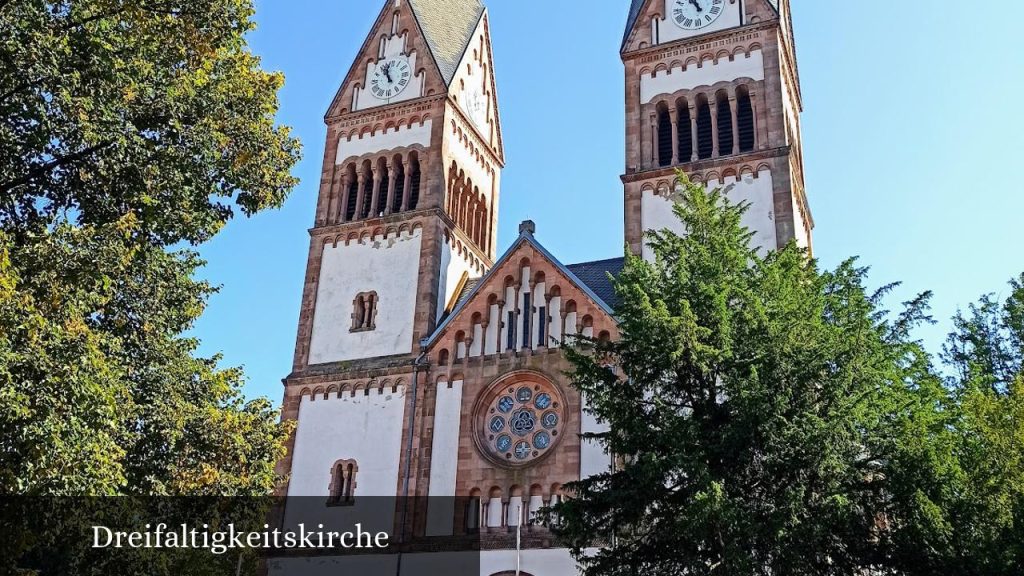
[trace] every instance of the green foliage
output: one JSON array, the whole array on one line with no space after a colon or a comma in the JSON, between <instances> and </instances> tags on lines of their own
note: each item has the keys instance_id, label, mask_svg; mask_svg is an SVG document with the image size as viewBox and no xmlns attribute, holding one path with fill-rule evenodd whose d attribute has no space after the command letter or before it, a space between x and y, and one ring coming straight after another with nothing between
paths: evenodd
<instances>
[{"instance_id":1,"label":"green foliage","mask_svg":"<svg viewBox=\"0 0 1024 576\"><path fill-rule=\"evenodd\" d=\"M245 378L240 370L219 368L219 358L197 358L198 341L184 337L216 288L193 278L203 261L179 244L204 242L218 232L238 209L247 215L280 205L296 182L289 171L299 157L299 144L274 119L282 76L262 71L243 38L253 28L251 0L140 1L106 0L0 0L0 492L20 494L92 494L243 495L268 493L276 482L274 467L288 432L267 400L244 401L240 391Z\"/></svg>"},{"instance_id":2,"label":"green foliage","mask_svg":"<svg viewBox=\"0 0 1024 576\"><path fill-rule=\"evenodd\" d=\"M134 233L163 245L207 240L231 218L233 203L246 214L280 205L296 181L288 172L298 156L298 145L285 128L273 124L282 76L261 71L258 59L247 50L244 35L253 29L251 0L74 0L9 0L0 3L0 220L8 231L31 232L72 211L79 224L104 225L132 213L139 223Z\"/></svg>"},{"instance_id":3,"label":"green foliage","mask_svg":"<svg viewBox=\"0 0 1024 576\"><path fill-rule=\"evenodd\" d=\"M959 565L959 574L1003 574L981 570L979 555L997 549L966 542L960 531L993 527L988 510L963 499L962 483L971 481L963 466L964 438L975 438L990 459L1001 455L999 471L1020 475L1020 412L1013 421L988 401L959 402L933 368L930 356L911 336L914 326L927 321L928 293L920 295L894 317L880 307L891 286L870 294L865 287L866 270L851 261L825 272L795 244L763 256L749 246L751 234L740 225L746 206L730 204L719 190L708 191L681 178L682 188L675 211L689 233L653 232L648 239L655 261L631 257L616 282L621 338L614 342L581 341L568 348L573 383L588 399L591 411L611 432L592 436L616 457L617 469L568 486L574 497L553 510L561 522L558 529L590 576L728 574L847 575L871 568L927 575ZM1018 490L1016 511L999 506L1007 530L999 543L1020 542ZM583 552L597 541L611 546L590 557ZM975 518L962 523L961 511L976 510ZM974 465L993 473L993 462ZM1003 552L1001 561L1006 567L1013 552ZM975 349L997 349L995 342Z\"/></svg>"}]
</instances>

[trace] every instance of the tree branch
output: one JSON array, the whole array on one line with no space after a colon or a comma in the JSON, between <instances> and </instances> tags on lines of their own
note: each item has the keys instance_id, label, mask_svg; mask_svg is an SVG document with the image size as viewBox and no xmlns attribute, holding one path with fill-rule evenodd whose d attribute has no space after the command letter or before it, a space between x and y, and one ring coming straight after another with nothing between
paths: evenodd
<instances>
[{"instance_id":1,"label":"tree branch","mask_svg":"<svg viewBox=\"0 0 1024 576\"><path fill-rule=\"evenodd\" d=\"M8 192L19 186L25 185L59 167L80 160L108 147L112 145L114 141L106 141L68 155L53 160L32 170L27 174L19 178L5 182L0 187L0 192Z\"/></svg>"},{"instance_id":2,"label":"tree branch","mask_svg":"<svg viewBox=\"0 0 1024 576\"><path fill-rule=\"evenodd\" d=\"M28 88L39 85L45 81L50 77L44 77L38 79L20 84L4 94L0 95L0 102L5 101L12 96ZM1 3L5 0L0 0ZM0 9L2 9L1 5Z\"/></svg>"}]
</instances>

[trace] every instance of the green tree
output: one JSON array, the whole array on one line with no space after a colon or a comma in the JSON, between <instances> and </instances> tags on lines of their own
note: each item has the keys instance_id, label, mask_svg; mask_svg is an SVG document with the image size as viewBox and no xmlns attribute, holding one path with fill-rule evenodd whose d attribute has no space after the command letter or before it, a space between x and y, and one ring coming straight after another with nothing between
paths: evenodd
<instances>
[{"instance_id":1,"label":"green tree","mask_svg":"<svg viewBox=\"0 0 1024 576\"><path fill-rule=\"evenodd\" d=\"M908 573L927 575L952 574L999 576L1019 575L1024 564L1024 368L1024 275L1011 282L1009 294L1003 301L989 294L953 319L954 328L943 349L943 359L953 374L946 380L950 398L939 412L940 428L933 427L926 437L935 458L917 458L918 477L908 479L919 485L915 498L929 502L930 517L906 537L895 534L898 565ZM923 563L921 551L928 551ZM899 482L909 487L910 481Z\"/></svg>"},{"instance_id":2,"label":"green tree","mask_svg":"<svg viewBox=\"0 0 1024 576\"><path fill-rule=\"evenodd\" d=\"M262 71L244 36L254 28L252 0L0 0L0 492L22 494L267 494L275 484L274 466L288 432L269 401L242 399L243 372L218 366L219 358L198 358L196 340L182 336L200 315L214 287L193 277L203 262L183 245L201 243L216 234L239 210L244 216L281 205L297 181L289 173L299 156L299 144L274 119L282 76Z\"/></svg>"},{"instance_id":3,"label":"green tree","mask_svg":"<svg viewBox=\"0 0 1024 576\"><path fill-rule=\"evenodd\" d=\"M655 257L651 263L631 256L616 282L621 338L613 342L581 342L566 351L573 365L572 381L610 432L592 437L617 457L617 469L568 486L574 497L554 510L560 522L557 528L589 575L850 575L867 566L885 566L892 554L883 535L905 519L896 513L922 513L924 501L898 509L891 501L889 467L913 449L914 438L938 425L934 405L947 396L922 347L910 338L911 328L926 320L927 293L909 302L895 318L879 306L889 288L870 294L864 287L866 271L850 261L826 272L794 244L762 257L750 244L751 233L740 225L746 206L730 204L719 190L709 191L682 178L676 213L689 233L653 232L647 240ZM608 546L593 556L584 552L597 541Z\"/></svg>"}]
</instances>

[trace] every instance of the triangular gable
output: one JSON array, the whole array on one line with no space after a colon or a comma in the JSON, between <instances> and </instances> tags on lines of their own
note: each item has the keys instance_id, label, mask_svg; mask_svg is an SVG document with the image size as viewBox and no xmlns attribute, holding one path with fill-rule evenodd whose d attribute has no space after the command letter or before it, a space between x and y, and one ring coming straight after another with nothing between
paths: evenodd
<instances>
[{"instance_id":1,"label":"triangular gable","mask_svg":"<svg viewBox=\"0 0 1024 576\"><path fill-rule=\"evenodd\" d=\"M494 72L493 52L490 37L488 17L486 11L471 35L469 42L452 79L450 93L465 116L471 120L471 124L477 121L467 95L475 92L474 96L481 96L485 117L483 126L474 126L482 138L496 153L500 161L504 162L500 116L497 95L497 87ZM486 70L486 77L481 77L482 70Z\"/></svg>"},{"instance_id":2,"label":"triangular gable","mask_svg":"<svg viewBox=\"0 0 1024 576\"><path fill-rule=\"evenodd\" d=\"M627 18L626 25L620 50L625 53L632 43L637 24L641 20L641 16L647 12L646 8L653 2L663 2L666 0L632 0ZM779 4L780 0L747 0L759 2L764 5L777 16L779 13Z\"/></svg>"},{"instance_id":3,"label":"triangular gable","mask_svg":"<svg viewBox=\"0 0 1024 576\"><path fill-rule=\"evenodd\" d=\"M460 60L485 10L478 0L403 0L398 2L387 0L354 60L353 64L331 102L326 115L327 119L351 109L355 87L365 83L369 63L379 60L382 42L393 54L401 50L415 58L414 66L425 75L419 79L427 89L441 93L450 85ZM395 12L399 15L399 29L393 29ZM406 100L412 95L405 94Z\"/></svg>"},{"instance_id":4,"label":"triangular gable","mask_svg":"<svg viewBox=\"0 0 1024 576\"><path fill-rule=\"evenodd\" d=\"M504 278L519 274L519 263L524 257L529 259L533 267L536 258L542 260L557 277L548 277L549 286L559 285L565 294L571 292L587 300L591 308L598 311L614 324L614 311L611 305L603 299L568 267L564 265L536 240L531 232L525 230L491 269L475 283L469 293L459 296L454 310L446 316L431 336L420 343L425 347L429 347L445 335L452 326L460 324L463 315L470 310L480 308L480 299L486 299L487 295L504 290Z\"/></svg>"}]
</instances>

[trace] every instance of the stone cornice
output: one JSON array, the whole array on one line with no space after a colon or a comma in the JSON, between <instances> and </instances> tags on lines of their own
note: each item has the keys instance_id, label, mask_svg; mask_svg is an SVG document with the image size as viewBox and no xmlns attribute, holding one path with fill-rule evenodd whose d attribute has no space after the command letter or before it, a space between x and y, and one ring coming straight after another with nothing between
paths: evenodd
<instances>
[{"instance_id":1,"label":"stone cornice","mask_svg":"<svg viewBox=\"0 0 1024 576\"><path fill-rule=\"evenodd\" d=\"M754 32L770 31L779 27L780 23L779 18L765 21L693 37L685 38L620 54L623 62L634 60L647 56L655 56L659 53L695 44L701 44L730 39Z\"/></svg>"},{"instance_id":2,"label":"stone cornice","mask_svg":"<svg viewBox=\"0 0 1024 576\"><path fill-rule=\"evenodd\" d=\"M622 175L621 180L625 184L673 176L678 169L690 174L735 165L788 156L791 150L789 145L777 148L705 160L660 168Z\"/></svg>"},{"instance_id":3,"label":"stone cornice","mask_svg":"<svg viewBox=\"0 0 1024 576\"><path fill-rule=\"evenodd\" d=\"M391 117L419 112L429 109L430 105L445 100L446 94L438 94L425 96L395 104L380 106L360 111L347 113L346 114L326 117L324 122L330 127L334 127L344 122L346 126L382 120Z\"/></svg>"}]
</instances>

